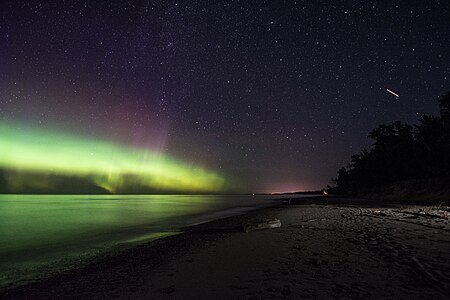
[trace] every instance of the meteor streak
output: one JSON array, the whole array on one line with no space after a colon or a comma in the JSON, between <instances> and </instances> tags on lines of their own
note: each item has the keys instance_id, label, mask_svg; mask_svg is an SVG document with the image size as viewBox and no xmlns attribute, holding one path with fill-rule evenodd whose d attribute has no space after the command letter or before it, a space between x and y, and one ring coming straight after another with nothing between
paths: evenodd
<instances>
[{"instance_id":1,"label":"meteor streak","mask_svg":"<svg viewBox=\"0 0 450 300\"><path fill-rule=\"evenodd\" d=\"M393 95L397 97L399 97L399 95L398 94L394 92L389 89L386 89L386 91L387 91Z\"/></svg>"}]
</instances>

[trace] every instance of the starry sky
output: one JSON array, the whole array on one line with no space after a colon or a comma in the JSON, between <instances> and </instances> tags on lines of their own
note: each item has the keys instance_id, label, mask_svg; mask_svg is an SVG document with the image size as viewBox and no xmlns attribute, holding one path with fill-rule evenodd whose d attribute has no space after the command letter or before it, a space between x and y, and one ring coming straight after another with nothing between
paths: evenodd
<instances>
[{"instance_id":1,"label":"starry sky","mask_svg":"<svg viewBox=\"0 0 450 300\"><path fill-rule=\"evenodd\" d=\"M42 129L56 129L90 138L108 141L130 147L149 148L218 173L239 183L243 191L252 192L276 192L320 189L330 182L340 167L348 163L351 155L371 145L366 135L376 126L398 120L413 124L423 114L438 114L438 97L450 90L450 6L447 1L333 1L251 1L5 1L0 2L0 120Z\"/></svg>"}]
</instances>

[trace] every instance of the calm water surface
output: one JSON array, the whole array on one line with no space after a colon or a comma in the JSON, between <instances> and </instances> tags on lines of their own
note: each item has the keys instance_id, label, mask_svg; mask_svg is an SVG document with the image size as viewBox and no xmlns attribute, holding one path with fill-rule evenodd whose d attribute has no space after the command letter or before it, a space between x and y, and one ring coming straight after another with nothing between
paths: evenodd
<instances>
[{"instance_id":1,"label":"calm water surface","mask_svg":"<svg viewBox=\"0 0 450 300\"><path fill-rule=\"evenodd\" d=\"M182 195L69 195L0 195L0 286L23 280L35 278L38 272L51 273L62 268L70 268L97 255L118 247L125 247L172 234L187 226L279 203L276 196L204 196Z\"/></svg>"}]
</instances>

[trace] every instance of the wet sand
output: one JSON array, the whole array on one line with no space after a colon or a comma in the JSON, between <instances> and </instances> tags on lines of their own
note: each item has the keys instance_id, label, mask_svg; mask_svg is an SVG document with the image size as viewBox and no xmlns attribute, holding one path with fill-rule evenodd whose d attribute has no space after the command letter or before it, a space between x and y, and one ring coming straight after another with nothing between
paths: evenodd
<instances>
[{"instance_id":1,"label":"wet sand","mask_svg":"<svg viewBox=\"0 0 450 300\"><path fill-rule=\"evenodd\" d=\"M287 205L262 210L248 214L219 220L187 229L185 233L114 254L86 267L59 275L43 282L39 282L1 292L1 297L8 299L104 299L108 298L133 299L247 299L300 298L381 299L449 299L450 291L450 227L449 212L445 208L432 210L421 206L389 205L377 202L346 199L332 199L313 198L299 200ZM282 227L245 233L239 228L243 223L263 221L267 219L280 219Z\"/></svg>"}]
</instances>

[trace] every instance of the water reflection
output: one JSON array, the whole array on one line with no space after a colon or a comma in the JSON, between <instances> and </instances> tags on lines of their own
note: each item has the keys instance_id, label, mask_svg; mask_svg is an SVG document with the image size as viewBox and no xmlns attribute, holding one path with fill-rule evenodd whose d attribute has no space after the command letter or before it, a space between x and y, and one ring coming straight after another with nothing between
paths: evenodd
<instances>
[{"instance_id":1,"label":"water reflection","mask_svg":"<svg viewBox=\"0 0 450 300\"><path fill-rule=\"evenodd\" d=\"M181 195L34 195L0 195L0 270L3 275L1 283L17 279L25 274L31 275L42 267L61 260L66 261L76 257L89 257L108 250L113 247L131 242L143 242L178 230L183 227L243 210L274 204L273 196L203 196Z\"/></svg>"}]
</instances>

